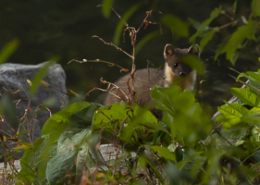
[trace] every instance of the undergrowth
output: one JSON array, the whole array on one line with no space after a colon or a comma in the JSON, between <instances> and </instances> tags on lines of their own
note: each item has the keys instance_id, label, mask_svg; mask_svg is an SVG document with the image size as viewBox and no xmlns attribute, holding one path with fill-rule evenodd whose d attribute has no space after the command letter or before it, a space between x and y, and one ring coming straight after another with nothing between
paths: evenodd
<instances>
[{"instance_id":1,"label":"undergrowth","mask_svg":"<svg viewBox=\"0 0 260 185\"><path fill-rule=\"evenodd\" d=\"M42 130L42 136L33 142L25 152L21 160L22 171L15 175L17 184L166 184L259 184L260 144L260 71L256 72L248 72L239 74L237 80L241 82L245 84L245 88L231 88L231 93L240 100L233 103L226 102L217 109L221 114L215 120L211 120L211 113L207 107L202 107L191 92L181 90L180 86L173 86L169 88L154 87L150 95L155 101L155 107L163 112L162 120L158 120L146 107L140 107L132 101L128 104L123 102L106 106L84 101L77 102L58 112L48 119ZM225 53L228 60L235 64L241 48L245 48L250 40L259 41L254 36L259 32L257 18L260 14L258 10L260 8L259 1L253 0L251 13L246 20L241 17L235 20L236 0L233 7L233 13L228 24L212 28L208 25L223 12L221 7L214 9L208 19L201 23L190 19L197 32L190 37L187 24L173 15L165 15L161 20L163 24L182 37L189 37L192 44L200 39L200 46L202 50L216 33L229 26L237 26L237 30L228 38L220 43L216 52L215 59L221 54ZM127 25L124 20L125 31L129 31L132 47L135 52L137 34L142 27L151 23L146 19L151 15L153 11L148 11L140 27L136 29ZM132 59L132 67L130 78L134 78L135 66L134 53L130 55L112 43L108 43L101 38L95 36L105 44L112 46L123 52ZM101 8L107 17L110 7L109 3ZM248 79L248 84L241 81L241 77ZM93 60L93 62L105 62L102 60ZM118 66L121 70L127 72L125 68ZM102 79L107 85L114 85ZM73 60L80 62L88 62L85 58L83 61ZM244 25L235 25L240 21ZM113 66L117 66L113 63L107 63Z\"/></svg>"}]
</instances>

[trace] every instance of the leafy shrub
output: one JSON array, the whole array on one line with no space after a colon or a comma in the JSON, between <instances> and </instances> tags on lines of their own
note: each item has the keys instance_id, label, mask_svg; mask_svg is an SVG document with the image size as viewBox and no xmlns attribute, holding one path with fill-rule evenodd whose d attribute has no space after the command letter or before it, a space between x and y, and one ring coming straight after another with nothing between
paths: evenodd
<instances>
[{"instance_id":1,"label":"leafy shrub","mask_svg":"<svg viewBox=\"0 0 260 185\"><path fill-rule=\"evenodd\" d=\"M148 108L142 108L137 105L132 106L122 103L106 106L85 102L78 102L53 115L44 126L41 137L35 141L31 149L27 149L21 161L22 169L17 176L21 183L48 184L67 184L71 183L80 184L102 184L106 183L117 184L244 184L259 184L260 144L259 112L260 102L259 96L260 90L260 76L259 71L242 73L238 76L238 81L242 76L250 80L244 89L235 88L231 89L232 94L240 100L234 103L227 103L217 109L221 114L216 120L217 124L210 118L211 113L208 107L201 107L190 91L183 91L177 86L166 88L154 87L150 94L155 101L155 107L164 112L162 120L157 120ZM226 39L221 41L216 52L215 59L221 54L225 53L228 60L234 65L239 55L239 49L245 47L244 41L256 40L255 35L259 29L259 24L256 19L260 14L260 5L258 0L252 0L252 12L242 26L237 24L242 17L237 20L232 20L229 24L214 28L208 26L216 17L222 13L221 7L214 9L209 18L201 23L190 19L193 26L197 28L197 32L190 38L190 42L200 41L200 47L203 49L216 33L228 25L238 25L235 32ZM105 160L95 148L100 145L101 134L105 142L113 143L123 153L110 160ZM175 16L167 15L161 20L165 25L173 29L172 22L178 22L179 26L184 28L185 32L177 32L180 36L189 37L188 26ZM103 6L103 15L109 16L108 6ZM235 1L233 13L237 8ZM109 6L113 1L108 1Z\"/></svg>"},{"instance_id":2,"label":"leafy shrub","mask_svg":"<svg viewBox=\"0 0 260 185\"><path fill-rule=\"evenodd\" d=\"M45 124L42 133L42 137L35 141L32 149L28 149L22 159L22 169L18 176L27 182L57 184L67 182L79 183L83 175L97 182L134 183L145 181L152 184L152 179L157 179L158 183L183 184L193 183L210 184L235 184L239 182L258 183L260 144L259 111L259 93L260 77L259 73L248 72L241 74L249 79L249 87L242 89L232 88L231 92L240 99L239 103L228 103L218 108L222 115L218 117L217 121L222 123L223 130L216 129L213 134L214 124L210 119L209 112L203 109L195 99L193 94L187 90L183 92L179 86L169 88L154 87L150 95L156 100L156 108L165 111L161 123L145 108L140 108L137 104L133 108L123 103L97 108L97 105L84 102L78 102L53 115ZM111 134L111 142L118 146L124 146L125 153L136 152L136 157L126 155L123 165L128 166L127 177L118 169L114 169L112 164L104 164L108 169L94 173L96 164L100 162L96 157L100 155L92 152L99 141L96 134L98 129ZM113 170L117 170L114 176Z\"/></svg>"}]
</instances>

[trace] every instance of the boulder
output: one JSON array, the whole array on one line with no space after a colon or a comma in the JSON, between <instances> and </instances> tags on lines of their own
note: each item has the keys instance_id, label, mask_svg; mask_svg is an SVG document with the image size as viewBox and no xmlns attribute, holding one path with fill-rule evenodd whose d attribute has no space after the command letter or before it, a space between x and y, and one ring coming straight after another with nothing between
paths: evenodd
<instances>
[{"instance_id":1,"label":"boulder","mask_svg":"<svg viewBox=\"0 0 260 185\"><path fill-rule=\"evenodd\" d=\"M27 65L7 63L0 65L0 119L0 135L3 139L0 138L0 155L6 156L14 155L14 159L20 159L23 153L23 149L14 150L13 147L22 146L18 139L20 139L24 142L31 143L41 135L41 129L48 118L54 113L60 110L65 103L69 101L66 95L66 88L65 84L66 80L66 75L60 64L55 64L49 67L48 71L43 79L46 82L51 86L49 87L40 83L35 95L31 96L29 92L30 87L28 80L32 81L35 75L47 62L36 65ZM4 161L2 157L0 161ZM24 146L26 148L26 143Z\"/></svg>"}]
</instances>

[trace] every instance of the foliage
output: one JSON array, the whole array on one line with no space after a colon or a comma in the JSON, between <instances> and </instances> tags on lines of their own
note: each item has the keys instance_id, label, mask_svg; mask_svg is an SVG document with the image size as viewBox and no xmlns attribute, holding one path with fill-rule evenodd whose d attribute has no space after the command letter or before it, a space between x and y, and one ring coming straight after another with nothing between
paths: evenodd
<instances>
[{"instance_id":1,"label":"foliage","mask_svg":"<svg viewBox=\"0 0 260 185\"><path fill-rule=\"evenodd\" d=\"M178 86L164 88L155 86L151 92L151 96L155 101L155 108L164 112L160 121L149 111L149 107L140 107L136 104L132 106L122 103L106 106L85 102L78 102L69 106L61 111L55 114L45 123L42 134L25 153L21 161L22 169L17 176L21 182L29 184L62 184L66 183L87 184L191 184L259 184L260 144L259 110L260 106L260 70L252 72L241 73L236 80L240 81L241 76L247 78L249 82L244 89L232 88L230 92L240 100L235 103L227 103L217 109L221 114L216 120L219 124L210 119L211 112L206 107L202 107L196 100L193 93L183 90ZM215 59L221 54L225 53L228 60L234 65L239 55L239 50L245 47L250 40L259 41L255 36L258 32L259 23L256 19L259 14L259 1L252 0L252 13L246 18L240 18L222 26L211 28L210 23L223 12L221 7L214 9L209 18L201 23L190 19L190 23L198 30L190 38L190 42L194 43L200 40L201 49L205 48L209 41L224 28L231 25L237 26L233 34L220 42L216 52ZM189 24L174 15L165 15L161 20L164 25L170 28L180 37L189 37ZM117 157L107 160L96 150L102 140L112 143L123 152ZM124 27L122 21L118 25L114 39L117 44ZM131 7L123 19L127 20L141 5L137 4ZM108 7L113 1L106 1L102 10L105 17L109 17L110 12ZM195 62L192 67L203 73L205 68L195 60L188 57L187 61L191 60ZM156 36L158 32L153 32L140 46L139 51L149 39ZM245 19L242 26L237 24L240 19ZM234 14L237 5L235 1L233 9ZM174 25L178 25L178 30Z\"/></svg>"},{"instance_id":2,"label":"foliage","mask_svg":"<svg viewBox=\"0 0 260 185\"><path fill-rule=\"evenodd\" d=\"M0 64L5 62L16 49L17 48L19 43L18 40L15 39L6 44L2 50L1 49L0 56Z\"/></svg>"},{"instance_id":3,"label":"foliage","mask_svg":"<svg viewBox=\"0 0 260 185\"><path fill-rule=\"evenodd\" d=\"M49 62L46 62L43 67L39 70L30 83L31 86L29 91L31 95L34 95L39 86L42 79L43 79L49 68L50 67L56 63L52 61Z\"/></svg>"},{"instance_id":4,"label":"foliage","mask_svg":"<svg viewBox=\"0 0 260 185\"><path fill-rule=\"evenodd\" d=\"M239 182L257 184L259 177L258 173L259 169L260 154L259 102L258 98L259 91L254 84L260 85L255 79L260 79L260 73L247 72L243 74L250 82L245 89L232 88L232 93L240 99L242 103L228 103L218 108L222 115L218 117L217 121L222 123L223 130L216 129L209 116L209 112L202 108L195 99L193 94L188 91L183 92L179 86L168 88L154 87L150 95L156 100L156 108L165 111L161 123L145 108L141 108L136 104L133 109L128 105L121 103L98 108L86 102L80 102L72 105L57 113L47 121L44 127L42 137L35 141L32 149L28 149L22 159L23 168L17 176L27 182L57 184L70 181L76 183L82 179L82 169L98 182L106 183L110 182L119 183L134 183L133 179L146 182L152 184L155 178L158 183L175 184L188 184L192 183L199 184L235 184ZM127 177L121 177L124 173L117 169L112 168L114 163L109 161L107 170L99 170L100 174L93 174L96 163L100 162L97 158L98 154L89 153L90 148L94 149L98 141L95 133L100 130L110 134L110 142L116 144L115 140L123 143L126 153L134 152L137 154L134 158L126 154L128 160L120 161L118 156L117 162L124 166L128 166L129 172ZM118 175L112 174L115 169ZM148 170L149 174L141 173Z\"/></svg>"}]
</instances>

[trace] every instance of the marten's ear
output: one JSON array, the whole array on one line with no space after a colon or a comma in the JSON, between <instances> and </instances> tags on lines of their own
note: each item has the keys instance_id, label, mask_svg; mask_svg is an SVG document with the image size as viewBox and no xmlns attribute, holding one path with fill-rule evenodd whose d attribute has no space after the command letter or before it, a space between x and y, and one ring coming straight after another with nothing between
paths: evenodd
<instances>
[{"instance_id":1,"label":"marten's ear","mask_svg":"<svg viewBox=\"0 0 260 185\"><path fill-rule=\"evenodd\" d=\"M165 48L164 49L164 58L166 59L171 56L175 54L175 48L170 44L166 44Z\"/></svg>"},{"instance_id":2,"label":"marten's ear","mask_svg":"<svg viewBox=\"0 0 260 185\"><path fill-rule=\"evenodd\" d=\"M189 54L196 55L196 56L200 57L200 48L198 44L195 45L190 47L188 51Z\"/></svg>"}]
</instances>

